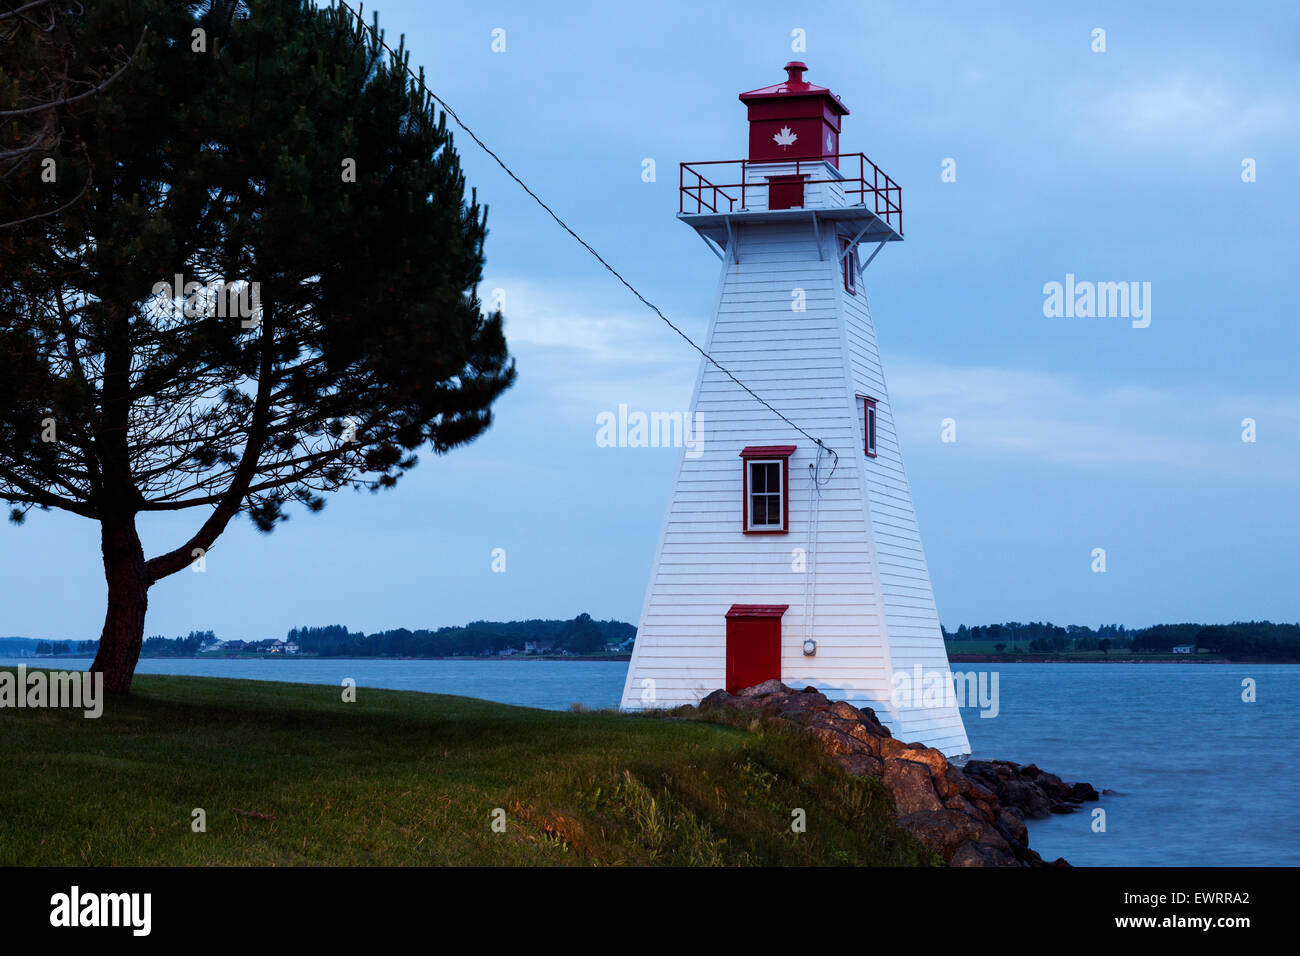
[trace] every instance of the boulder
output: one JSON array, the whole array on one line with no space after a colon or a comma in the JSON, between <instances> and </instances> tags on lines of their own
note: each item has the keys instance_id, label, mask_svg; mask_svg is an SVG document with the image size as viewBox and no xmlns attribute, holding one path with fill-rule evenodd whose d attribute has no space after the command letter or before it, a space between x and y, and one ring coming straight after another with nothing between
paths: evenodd
<instances>
[{"instance_id":1,"label":"boulder","mask_svg":"<svg viewBox=\"0 0 1300 956\"><path fill-rule=\"evenodd\" d=\"M831 727L815 725L804 727L807 733L820 742L826 753L833 756L844 754L865 753L865 746L859 741Z\"/></svg>"},{"instance_id":2,"label":"boulder","mask_svg":"<svg viewBox=\"0 0 1300 956\"><path fill-rule=\"evenodd\" d=\"M947 776L950 765L946 757L936 749L914 744L909 744L906 749L897 755L898 759L924 764L929 770L937 792L942 797L946 797L958 792L949 782Z\"/></svg>"},{"instance_id":3,"label":"boulder","mask_svg":"<svg viewBox=\"0 0 1300 956\"><path fill-rule=\"evenodd\" d=\"M774 695L761 699L762 710L785 715L799 713L816 713L828 711L831 703L819 692L813 695L798 693L787 695Z\"/></svg>"},{"instance_id":4,"label":"boulder","mask_svg":"<svg viewBox=\"0 0 1300 956\"><path fill-rule=\"evenodd\" d=\"M1100 799L1098 792L1092 785L1085 782L1078 782L1071 785L1071 794L1074 799L1080 801L1096 801Z\"/></svg>"},{"instance_id":5,"label":"boulder","mask_svg":"<svg viewBox=\"0 0 1300 956\"><path fill-rule=\"evenodd\" d=\"M860 753L838 755L834 757L835 762L851 775L860 777L873 776L880 776L883 772L883 763L876 757Z\"/></svg>"},{"instance_id":6,"label":"boulder","mask_svg":"<svg viewBox=\"0 0 1300 956\"><path fill-rule=\"evenodd\" d=\"M955 867L981 867L1014 866L1018 864L1015 855L1009 851L973 841L966 841L960 845L949 864Z\"/></svg>"},{"instance_id":7,"label":"boulder","mask_svg":"<svg viewBox=\"0 0 1300 956\"><path fill-rule=\"evenodd\" d=\"M876 757L880 755L883 738L871 732L870 728L863 724L859 723L845 730L847 734L861 742L869 753Z\"/></svg>"},{"instance_id":8,"label":"boulder","mask_svg":"<svg viewBox=\"0 0 1300 956\"><path fill-rule=\"evenodd\" d=\"M844 701L836 701L830 705L829 710L832 715L839 718L856 722L860 722L863 715L857 708Z\"/></svg>"},{"instance_id":9,"label":"boulder","mask_svg":"<svg viewBox=\"0 0 1300 956\"><path fill-rule=\"evenodd\" d=\"M994 824L1010 843L1028 845L1028 831L1022 813L1015 807L1003 807Z\"/></svg>"},{"instance_id":10,"label":"boulder","mask_svg":"<svg viewBox=\"0 0 1300 956\"><path fill-rule=\"evenodd\" d=\"M731 693L715 690L701 701L700 710L725 708L751 712L768 726L786 727L806 735L845 772L858 777L874 776L882 780L893 801L900 825L954 866L1069 866L1061 858L1049 864L1028 846L1027 818L1074 812L1083 801L1100 799L1095 788L1086 783L1068 783L1032 764L1023 765L1001 760L968 760L959 768L933 747L896 740L868 706L860 708L843 701L831 701L813 686L795 690L775 679Z\"/></svg>"},{"instance_id":11,"label":"boulder","mask_svg":"<svg viewBox=\"0 0 1300 956\"><path fill-rule=\"evenodd\" d=\"M880 748L880 752L883 757L889 758L893 758L907 752L907 748L905 744L894 738L886 738L881 741Z\"/></svg>"},{"instance_id":12,"label":"boulder","mask_svg":"<svg viewBox=\"0 0 1300 956\"><path fill-rule=\"evenodd\" d=\"M702 699L698 705L700 710L704 710L716 708L727 708L732 709L742 707L743 703L722 688L712 692Z\"/></svg>"},{"instance_id":13,"label":"boulder","mask_svg":"<svg viewBox=\"0 0 1300 956\"><path fill-rule=\"evenodd\" d=\"M950 862L963 842L979 840L982 830L981 825L958 810L942 809L931 811L923 811L901 815L898 820L899 824L919 840L937 851L945 862Z\"/></svg>"},{"instance_id":14,"label":"boulder","mask_svg":"<svg viewBox=\"0 0 1300 956\"><path fill-rule=\"evenodd\" d=\"M876 728L881 736L888 737L892 737L891 731L880 722L874 710L869 707L859 708L865 723Z\"/></svg>"},{"instance_id":15,"label":"boulder","mask_svg":"<svg viewBox=\"0 0 1300 956\"><path fill-rule=\"evenodd\" d=\"M785 694L791 694L793 690L777 679L770 679L753 686L737 690L734 696L746 699L765 696L778 693Z\"/></svg>"},{"instance_id":16,"label":"boulder","mask_svg":"<svg viewBox=\"0 0 1300 956\"><path fill-rule=\"evenodd\" d=\"M925 765L905 760L887 760L884 765L883 780L890 792L899 813L904 815L923 811L938 811L944 808L935 791L929 770Z\"/></svg>"}]
</instances>

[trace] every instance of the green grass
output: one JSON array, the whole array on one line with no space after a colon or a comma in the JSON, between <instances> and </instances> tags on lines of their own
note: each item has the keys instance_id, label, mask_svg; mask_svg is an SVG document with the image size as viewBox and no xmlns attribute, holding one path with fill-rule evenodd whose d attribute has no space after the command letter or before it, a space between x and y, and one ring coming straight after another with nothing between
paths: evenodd
<instances>
[{"instance_id":1,"label":"green grass","mask_svg":"<svg viewBox=\"0 0 1300 956\"><path fill-rule=\"evenodd\" d=\"M137 676L131 697L111 701L97 721L66 710L0 710L0 865L438 865L443 864L932 865L937 859L896 827L887 794L878 781L850 778L795 734L676 718L542 711L456 697L360 688L357 703L343 703L336 687L187 677ZM206 810L207 833L191 831L193 809ZM806 811L807 832L790 831L794 808ZM492 812L505 809L506 831L492 832Z\"/></svg>"}]
</instances>

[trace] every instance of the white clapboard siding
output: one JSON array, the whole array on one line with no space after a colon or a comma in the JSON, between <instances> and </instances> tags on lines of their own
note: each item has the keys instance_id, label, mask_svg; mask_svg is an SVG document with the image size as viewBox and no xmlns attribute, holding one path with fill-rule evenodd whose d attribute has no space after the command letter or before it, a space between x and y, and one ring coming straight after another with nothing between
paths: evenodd
<instances>
[{"instance_id":1,"label":"white clapboard siding","mask_svg":"<svg viewBox=\"0 0 1300 956\"><path fill-rule=\"evenodd\" d=\"M872 708L898 736L937 747L952 756L970 750L957 708L895 706L891 699L894 673L921 665L926 674L947 672L948 665L865 295L844 291L835 232L823 226L819 239L807 220L740 224L736 231L738 262L726 251L706 347L713 358L840 456L832 474L830 455L821 456L823 484L816 499L816 548L811 541L814 493L808 467L818 459L814 444L757 402L713 365L702 359L691 406L701 417L702 455L679 460L649 582L621 705L626 710L693 704L725 683L726 611L734 604L789 604L782 622L782 680L794 687L813 685L829 696ZM789 463L789 534L760 536L742 534L742 448L754 445L796 445ZM860 394L877 399L878 457L865 457ZM795 571L795 549L804 549L811 576ZM803 289L805 311L792 310L792 290ZM817 641L815 656L802 654L805 636Z\"/></svg>"}]
</instances>

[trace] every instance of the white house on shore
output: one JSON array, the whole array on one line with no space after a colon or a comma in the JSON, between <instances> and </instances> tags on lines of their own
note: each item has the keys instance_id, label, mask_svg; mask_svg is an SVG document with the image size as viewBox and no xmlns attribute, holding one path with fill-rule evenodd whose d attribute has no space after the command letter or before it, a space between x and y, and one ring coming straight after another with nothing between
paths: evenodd
<instances>
[{"instance_id":1,"label":"white house on shore","mask_svg":"<svg viewBox=\"0 0 1300 956\"><path fill-rule=\"evenodd\" d=\"M716 688L738 689L772 677L872 708L898 737L936 747L951 757L971 751L952 693L952 680L863 283L864 270L886 243L902 240L901 190L861 153L840 153L841 119L850 112L831 91L803 80L804 64L789 63L786 82L740 95L749 112L749 154L745 160L682 164L679 215L722 260L706 351L735 378L703 358L690 406L704 431L701 443L679 458L620 705L629 710L694 703Z\"/></svg>"}]
</instances>

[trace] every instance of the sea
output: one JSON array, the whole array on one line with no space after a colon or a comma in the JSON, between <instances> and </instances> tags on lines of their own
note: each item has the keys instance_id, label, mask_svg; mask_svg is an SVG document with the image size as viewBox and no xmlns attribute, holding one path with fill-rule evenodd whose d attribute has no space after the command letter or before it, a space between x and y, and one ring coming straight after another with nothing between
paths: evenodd
<instances>
[{"instance_id":1,"label":"sea","mask_svg":"<svg viewBox=\"0 0 1300 956\"><path fill-rule=\"evenodd\" d=\"M983 716L978 708L962 708L974 758L1030 762L1069 781L1087 781L1106 794L1077 813L1029 822L1030 843L1046 860L1061 857L1078 866L1300 866L1300 819L1292 799L1300 789L1300 666L1279 664L1117 663L1009 663L956 665L958 672L981 671L997 681L996 716ZM627 661L472 659L431 660L307 658L267 659L142 659L136 672L332 684L351 676L359 686L460 695L543 709L616 708L621 696ZM88 658L0 658L0 664L85 670Z\"/></svg>"}]
</instances>

